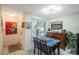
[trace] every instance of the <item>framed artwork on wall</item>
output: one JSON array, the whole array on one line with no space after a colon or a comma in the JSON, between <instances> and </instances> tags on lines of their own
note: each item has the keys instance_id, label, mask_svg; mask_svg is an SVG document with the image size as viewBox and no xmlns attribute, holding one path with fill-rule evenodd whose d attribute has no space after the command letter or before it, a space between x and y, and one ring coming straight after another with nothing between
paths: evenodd
<instances>
[{"instance_id":1,"label":"framed artwork on wall","mask_svg":"<svg viewBox=\"0 0 79 59\"><path fill-rule=\"evenodd\" d=\"M6 26L5 31L6 35L13 34L17 34L17 22L5 22L5 28Z\"/></svg>"},{"instance_id":2,"label":"framed artwork on wall","mask_svg":"<svg viewBox=\"0 0 79 59\"><path fill-rule=\"evenodd\" d=\"M58 21L56 22L52 22L51 25L51 30L57 30L62 29L63 22L62 21Z\"/></svg>"},{"instance_id":3,"label":"framed artwork on wall","mask_svg":"<svg viewBox=\"0 0 79 59\"><path fill-rule=\"evenodd\" d=\"M3 27L3 21L2 16L0 20L1 20L1 27Z\"/></svg>"},{"instance_id":4,"label":"framed artwork on wall","mask_svg":"<svg viewBox=\"0 0 79 59\"><path fill-rule=\"evenodd\" d=\"M25 22L22 22L22 28L26 27L25 26Z\"/></svg>"},{"instance_id":5,"label":"framed artwork on wall","mask_svg":"<svg viewBox=\"0 0 79 59\"><path fill-rule=\"evenodd\" d=\"M26 29L31 29L31 22L26 22Z\"/></svg>"}]
</instances>

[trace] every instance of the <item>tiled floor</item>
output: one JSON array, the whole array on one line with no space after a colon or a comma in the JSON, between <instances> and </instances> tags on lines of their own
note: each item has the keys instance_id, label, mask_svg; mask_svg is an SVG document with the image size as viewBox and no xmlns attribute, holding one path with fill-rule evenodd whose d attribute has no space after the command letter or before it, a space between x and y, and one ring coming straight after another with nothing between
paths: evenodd
<instances>
[{"instance_id":1,"label":"tiled floor","mask_svg":"<svg viewBox=\"0 0 79 59\"><path fill-rule=\"evenodd\" d=\"M27 51L21 50L17 51L13 53L10 54L13 55L38 55L38 53L37 49L35 54L32 52L34 52L33 49L31 49ZM68 52L63 50L64 49L60 49L60 55L74 55L69 53ZM58 55L57 50L56 48L55 54ZM46 55L44 53L41 55Z\"/></svg>"},{"instance_id":2,"label":"tiled floor","mask_svg":"<svg viewBox=\"0 0 79 59\"><path fill-rule=\"evenodd\" d=\"M37 55L38 55L37 51L37 49L35 54L33 52L33 50L26 52L21 55ZM60 49L60 55L74 55L67 52L62 49ZM57 50L56 48L55 54L58 55ZM44 52L43 55L45 55Z\"/></svg>"}]
</instances>

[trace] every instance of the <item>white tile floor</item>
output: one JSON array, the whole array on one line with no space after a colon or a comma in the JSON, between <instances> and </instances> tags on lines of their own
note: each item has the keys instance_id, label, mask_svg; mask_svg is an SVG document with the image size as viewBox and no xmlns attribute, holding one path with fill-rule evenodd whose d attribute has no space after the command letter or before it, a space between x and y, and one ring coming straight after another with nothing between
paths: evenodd
<instances>
[{"instance_id":1,"label":"white tile floor","mask_svg":"<svg viewBox=\"0 0 79 59\"><path fill-rule=\"evenodd\" d=\"M33 49L31 49L27 51L22 50L18 51L15 52L10 54L11 55L38 55L37 49L35 54L32 52L34 52ZM72 54L71 54L66 51L62 49L60 49L60 55L74 55ZM58 55L57 50L56 48L55 54ZM45 55L44 52L43 55Z\"/></svg>"},{"instance_id":2,"label":"white tile floor","mask_svg":"<svg viewBox=\"0 0 79 59\"><path fill-rule=\"evenodd\" d=\"M37 51L36 49L36 53L34 54L33 54L33 50L31 50L29 51L24 53L21 55L38 55ZM67 52L62 49L60 49L60 55L74 55ZM58 55L57 50L55 52L56 55ZM44 52L43 55L45 55Z\"/></svg>"}]
</instances>

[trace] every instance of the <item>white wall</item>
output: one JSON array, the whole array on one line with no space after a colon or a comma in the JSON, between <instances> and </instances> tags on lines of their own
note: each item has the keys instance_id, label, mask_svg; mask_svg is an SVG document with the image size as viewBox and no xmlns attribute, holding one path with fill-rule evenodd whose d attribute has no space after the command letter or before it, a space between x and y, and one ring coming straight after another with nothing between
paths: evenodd
<instances>
[{"instance_id":1,"label":"white wall","mask_svg":"<svg viewBox=\"0 0 79 59\"><path fill-rule=\"evenodd\" d=\"M75 33L79 32L79 12L76 12L78 13L74 13L69 15L59 17L53 18L52 19L47 21L49 25L50 24L52 23L50 22L59 21L63 21L63 29L65 29L69 31L73 31L71 32Z\"/></svg>"},{"instance_id":2,"label":"white wall","mask_svg":"<svg viewBox=\"0 0 79 59\"><path fill-rule=\"evenodd\" d=\"M33 45L32 38L32 28L30 29L25 29L25 46L26 50L28 50L33 49ZM44 18L32 15L29 15L29 14L25 16L25 21L30 22L32 22L34 24L36 21L45 20ZM33 20L33 18L34 18L34 19Z\"/></svg>"}]
</instances>

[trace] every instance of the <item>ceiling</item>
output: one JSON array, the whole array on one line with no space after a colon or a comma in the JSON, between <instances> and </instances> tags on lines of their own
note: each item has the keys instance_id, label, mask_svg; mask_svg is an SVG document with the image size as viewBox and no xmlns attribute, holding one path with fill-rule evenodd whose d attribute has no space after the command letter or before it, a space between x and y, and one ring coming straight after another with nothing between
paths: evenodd
<instances>
[{"instance_id":1,"label":"ceiling","mask_svg":"<svg viewBox=\"0 0 79 59\"><path fill-rule=\"evenodd\" d=\"M56 4L56 5L61 7L63 9L61 11L54 13L46 14L41 11L45 8L47 8L52 5L54 4L8 4L3 6L7 6L13 8L19 9L25 11L27 13L39 16L50 19L50 18L57 17L70 14L72 13L79 12L79 5L77 4L58 4L60 5Z\"/></svg>"}]
</instances>

